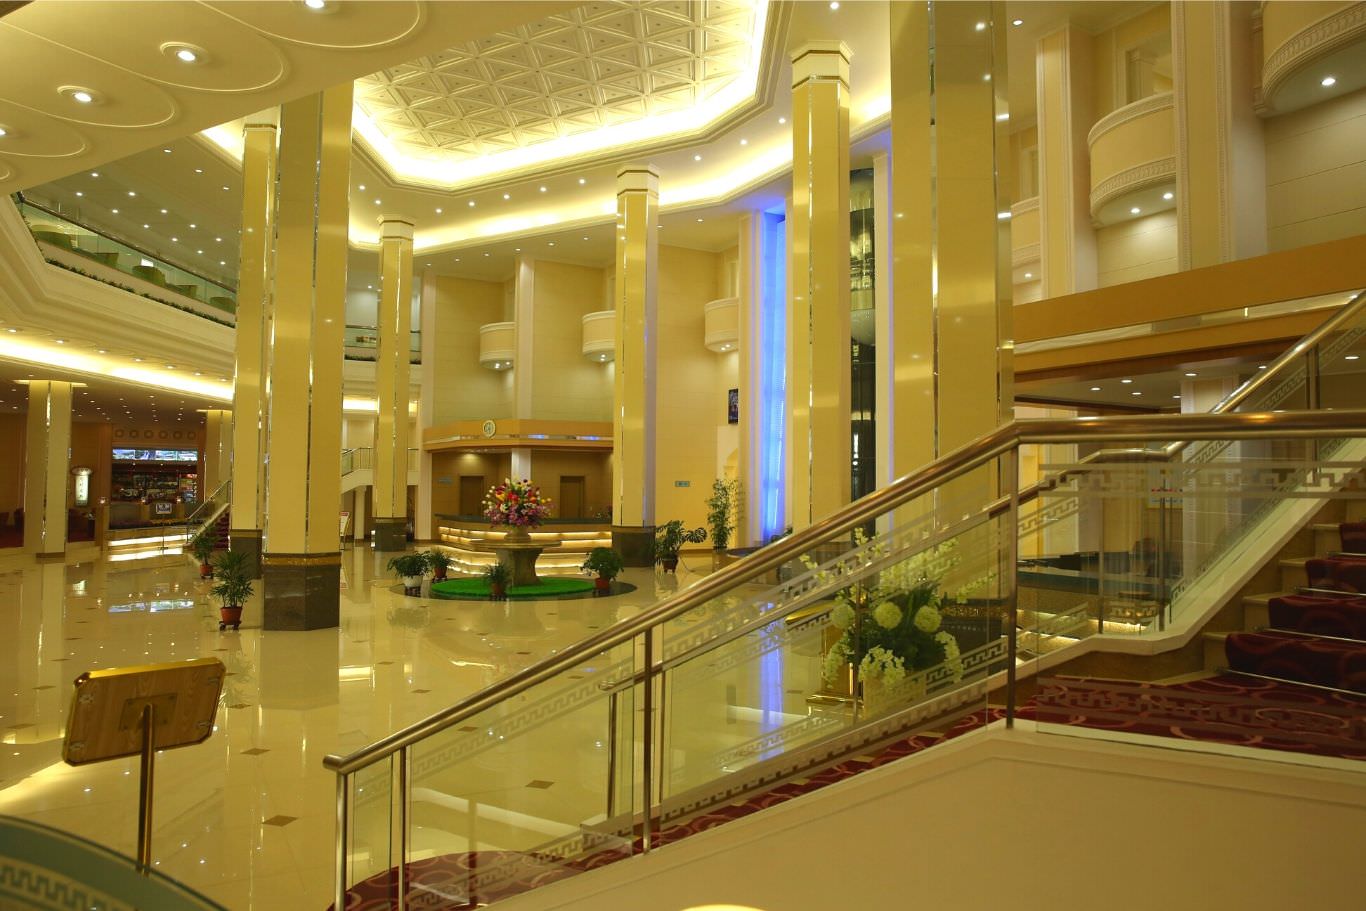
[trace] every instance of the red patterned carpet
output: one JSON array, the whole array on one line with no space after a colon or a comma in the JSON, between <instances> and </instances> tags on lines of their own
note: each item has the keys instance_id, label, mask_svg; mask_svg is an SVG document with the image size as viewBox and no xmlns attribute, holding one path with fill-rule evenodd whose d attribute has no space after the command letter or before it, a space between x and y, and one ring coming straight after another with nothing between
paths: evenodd
<instances>
[{"instance_id":1,"label":"red patterned carpet","mask_svg":"<svg viewBox=\"0 0 1366 911\"><path fill-rule=\"evenodd\" d=\"M1288 595L1271 598L1268 603L1269 624L1272 629L1293 631L1322 636L1328 636L1366 641L1366 598L1338 598L1302 595Z\"/></svg>"}]
</instances>

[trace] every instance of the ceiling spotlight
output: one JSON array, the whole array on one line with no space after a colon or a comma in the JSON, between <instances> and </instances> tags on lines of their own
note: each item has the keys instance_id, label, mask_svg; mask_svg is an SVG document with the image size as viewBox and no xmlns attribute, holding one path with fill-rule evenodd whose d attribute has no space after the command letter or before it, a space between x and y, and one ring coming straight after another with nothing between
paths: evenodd
<instances>
[{"instance_id":1,"label":"ceiling spotlight","mask_svg":"<svg viewBox=\"0 0 1366 911\"><path fill-rule=\"evenodd\" d=\"M987 26L987 23L983 21L980 21L975 24L975 31L981 32L985 30Z\"/></svg>"},{"instance_id":2,"label":"ceiling spotlight","mask_svg":"<svg viewBox=\"0 0 1366 911\"><path fill-rule=\"evenodd\" d=\"M200 168L194 168L194 173L198 174L202 174L204 169Z\"/></svg>"},{"instance_id":3,"label":"ceiling spotlight","mask_svg":"<svg viewBox=\"0 0 1366 911\"><path fill-rule=\"evenodd\" d=\"M1324 87L1331 87L1336 84L1336 78L1331 75L1327 75L1321 81L1321 85Z\"/></svg>"},{"instance_id":4,"label":"ceiling spotlight","mask_svg":"<svg viewBox=\"0 0 1366 911\"><path fill-rule=\"evenodd\" d=\"M1024 273L1024 278L1027 279L1031 279L1033 278L1033 274L1029 272L1025 272L1027 273Z\"/></svg>"},{"instance_id":5,"label":"ceiling spotlight","mask_svg":"<svg viewBox=\"0 0 1366 911\"><path fill-rule=\"evenodd\" d=\"M100 176L98 171L95 172L91 172L90 175L93 178L97 178Z\"/></svg>"},{"instance_id":6,"label":"ceiling spotlight","mask_svg":"<svg viewBox=\"0 0 1366 911\"><path fill-rule=\"evenodd\" d=\"M0 126L0 137L3 137L7 135L7 130L2 126Z\"/></svg>"},{"instance_id":7,"label":"ceiling spotlight","mask_svg":"<svg viewBox=\"0 0 1366 911\"><path fill-rule=\"evenodd\" d=\"M586 179L582 177L578 179L578 184L581 185L585 185L586 183Z\"/></svg>"},{"instance_id":8,"label":"ceiling spotlight","mask_svg":"<svg viewBox=\"0 0 1366 911\"><path fill-rule=\"evenodd\" d=\"M193 223L192 223L187 226L191 229L195 229L197 228L197 224Z\"/></svg>"},{"instance_id":9,"label":"ceiling spotlight","mask_svg":"<svg viewBox=\"0 0 1366 911\"><path fill-rule=\"evenodd\" d=\"M76 87L66 86L59 89L59 93L66 95L79 104L91 104L95 102L96 98L95 94L92 90Z\"/></svg>"},{"instance_id":10,"label":"ceiling spotlight","mask_svg":"<svg viewBox=\"0 0 1366 911\"><path fill-rule=\"evenodd\" d=\"M787 118L785 117L780 117L778 120L779 125L786 124L787 120Z\"/></svg>"},{"instance_id":11,"label":"ceiling spotlight","mask_svg":"<svg viewBox=\"0 0 1366 911\"><path fill-rule=\"evenodd\" d=\"M1354 355L1346 355L1343 359L1350 361L1355 361L1359 359L1359 355L1352 354Z\"/></svg>"},{"instance_id":12,"label":"ceiling spotlight","mask_svg":"<svg viewBox=\"0 0 1366 911\"><path fill-rule=\"evenodd\" d=\"M112 214L119 214L119 209L115 208L113 208L110 210Z\"/></svg>"},{"instance_id":13,"label":"ceiling spotlight","mask_svg":"<svg viewBox=\"0 0 1366 911\"><path fill-rule=\"evenodd\" d=\"M223 261L219 261L219 265L221 266L225 266L227 262Z\"/></svg>"},{"instance_id":14,"label":"ceiling spotlight","mask_svg":"<svg viewBox=\"0 0 1366 911\"><path fill-rule=\"evenodd\" d=\"M130 190L126 192L129 197L134 197L137 195L135 191Z\"/></svg>"},{"instance_id":15,"label":"ceiling spotlight","mask_svg":"<svg viewBox=\"0 0 1366 911\"><path fill-rule=\"evenodd\" d=\"M475 207L477 203L473 200L469 200L468 202L468 206L471 207Z\"/></svg>"},{"instance_id":16,"label":"ceiling spotlight","mask_svg":"<svg viewBox=\"0 0 1366 911\"><path fill-rule=\"evenodd\" d=\"M1124 384L1131 384L1134 380L1127 378L1123 379L1121 379L1121 383Z\"/></svg>"},{"instance_id":17,"label":"ceiling spotlight","mask_svg":"<svg viewBox=\"0 0 1366 911\"><path fill-rule=\"evenodd\" d=\"M435 210L435 214L439 214L438 215L443 213L443 209L439 207L438 206Z\"/></svg>"},{"instance_id":18,"label":"ceiling spotlight","mask_svg":"<svg viewBox=\"0 0 1366 911\"><path fill-rule=\"evenodd\" d=\"M326 6L326 0L304 0L304 5L308 8L315 11L323 10Z\"/></svg>"},{"instance_id":19,"label":"ceiling spotlight","mask_svg":"<svg viewBox=\"0 0 1366 911\"><path fill-rule=\"evenodd\" d=\"M134 362L139 363L143 362L143 359L140 357L133 357L132 359Z\"/></svg>"},{"instance_id":20,"label":"ceiling spotlight","mask_svg":"<svg viewBox=\"0 0 1366 911\"><path fill-rule=\"evenodd\" d=\"M547 192L547 187L543 185L539 187L539 192L543 193Z\"/></svg>"},{"instance_id":21,"label":"ceiling spotlight","mask_svg":"<svg viewBox=\"0 0 1366 911\"><path fill-rule=\"evenodd\" d=\"M84 195L82 191L76 191L74 195L78 197L83 197L83 194Z\"/></svg>"},{"instance_id":22,"label":"ceiling spotlight","mask_svg":"<svg viewBox=\"0 0 1366 911\"><path fill-rule=\"evenodd\" d=\"M700 154L696 154L692 157L695 162L699 162L702 160L702 156Z\"/></svg>"},{"instance_id":23,"label":"ceiling spotlight","mask_svg":"<svg viewBox=\"0 0 1366 911\"><path fill-rule=\"evenodd\" d=\"M163 153L169 154L173 151L168 147L162 149Z\"/></svg>"},{"instance_id":24,"label":"ceiling spotlight","mask_svg":"<svg viewBox=\"0 0 1366 911\"><path fill-rule=\"evenodd\" d=\"M161 215L162 213L163 215L168 214L168 210L164 208L159 209Z\"/></svg>"},{"instance_id":25,"label":"ceiling spotlight","mask_svg":"<svg viewBox=\"0 0 1366 911\"><path fill-rule=\"evenodd\" d=\"M358 189L362 192L366 190L366 185L362 184L358 184Z\"/></svg>"},{"instance_id":26,"label":"ceiling spotlight","mask_svg":"<svg viewBox=\"0 0 1366 911\"><path fill-rule=\"evenodd\" d=\"M1101 387L1097 386L1092 386L1094 387L1090 387L1090 391L1096 392L1101 390Z\"/></svg>"},{"instance_id":27,"label":"ceiling spotlight","mask_svg":"<svg viewBox=\"0 0 1366 911\"><path fill-rule=\"evenodd\" d=\"M195 63L198 59L198 55L192 50L188 48L181 48L174 53L176 57L183 62L188 63Z\"/></svg>"},{"instance_id":28,"label":"ceiling spotlight","mask_svg":"<svg viewBox=\"0 0 1366 911\"><path fill-rule=\"evenodd\" d=\"M142 225L143 229L148 229L150 228L149 224L144 224Z\"/></svg>"},{"instance_id":29,"label":"ceiling spotlight","mask_svg":"<svg viewBox=\"0 0 1366 911\"><path fill-rule=\"evenodd\" d=\"M1172 200L1174 197L1174 193L1170 191L1162 193L1162 199L1168 201Z\"/></svg>"},{"instance_id":30,"label":"ceiling spotlight","mask_svg":"<svg viewBox=\"0 0 1366 911\"><path fill-rule=\"evenodd\" d=\"M1141 209L1138 207L1131 207L1130 214L1136 215L1141 214Z\"/></svg>"},{"instance_id":31,"label":"ceiling spotlight","mask_svg":"<svg viewBox=\"0 0 1366 911\"><path fill-rule=\"evenodd\" d=\"M514 252L516 253L520 253L521 252L521 248L514 248Z\"/></svg>"},{"instance_id":32,"label":"ceiling spotlight","mask_svg":"<svg viewBox=\"0 0 1366 911\"><path fill-rule=\"evenodd\" d=\"M697 223L701 223L705 220L704 219L700 217L696 219Z\"/></svg>"},{"instance_id":33,"label":"ceiling spotlight","mask_svg":"<svg viewBox=\"0 0 1366 911\"><path fill-rule=\"evenodd\" d=\"M738 143L742 146L747 146L748 142L749 141L745 138L741 138Z\"/></svg>"},{"instance_id":34,"label":"ceiling spotlight","mask_svg":"<svg viewBox=\"0 0 1366 911\"><path fill-rule=\"evenodd\" d=\"M375 199L374 202L375 205L381 205L382 201L379 199Z\"/></svg>"},{"instance_id":35,"label":"ceiling spotlight","mask_svg":"<svg viewBox=\"0 0 1366 911\"><path fill-rule=\"evenodd\" d=\"M548 241L548 246L552 246L551 247L555 246L555 242L554 241L550 241L549 243Z\"/></svg>"},{"instance_id":36,"label":"ceiling spotlight","mask_svg":"<svg viewBox=\"0 0 1366 911\"><path fill-rule=\"evenodd\" d=\"M582 239L584 241L588 241L589 239L589 237L587 236L583 236Z\"/></svg>"},{"instance_id":37,"label":"ceiling spotlight","mask_svg":"<svg viewBox=\"0 0 1366 911\"><path fill-rule=\"evenodd\" d=\"M485 257L489 257L491 254L488 252L484 252L483 255Z\"/></svg>"},{"instance_id":38,"label":"ceiling spotlight","mask_svg":"<svg viewBox=\"0 0 1366 911\"><path fill-rule=\"evenodd\" d=\"M216 237L214 238L215 242L222 242L222 238L220 237Z\"/></svg>"},{"instance_id":39,"label":"ceiling spotlight","mask_svg":"<svg viewBox=\"0 0 1366 911\"><path fill-rule=\"evenodd\" d=\"M1134 391L1130 393L1133 396L1141 396L1143 392L1139 391Z\"/></svg>"},{"instance_id":40,"label":"ceiling spotlight","mask_svg":"<svg viewBox=\"0 0 1366 911\"><path fill-rule=\"evenodd\" d=\"M230 189L228 185L224 185L220 188L224 191L228 191Z\"/></svg>"},{"instance_id":41,"label":"ceiling spotlight","mask_svg":"<svg viewBox=\"0 0 1366 911\"><path fill-rule=\"evenodd\" d=\"M1264 370L1268 369L1266 365L1259 365L1257 369L1260 370Z\"/></svg>"},{"instance_id":42,"label":"ceiling spotlight","mask_svg":"<svg viewBox=\"0 0 1366 911\"><path fill-rule=\"evenodd\" d=\"M829 7L832 11L840 9L840 3L836 0L832 0L829 5Z\"/></svg>"},{"instance_id":43,"label":"ceiling spotlight","mask_svg":"<svg viewBox=\"0 0 1366 911\"><path fill-rule=\"evenodd\" d=\"M173 237L175 236L171 237L172 242L178 242L178 237Z\"/></svg>"},{"instance_id":44,"label":"ceiling spotlight","mask_svg":"<svg viewBox=\"0 0 1366 911\"><path fill-rule=\"evenodd\" d=\"M1179 400L1182 397L1178 394L1174 394L1171 396L1174 400L1175 399Z\"/></svg>"},{"instance_id":45,"label":"ceiling spotlight","mask_svg":"<svg viewBox=\"0 0 1366 911\"><path fill-rule=\"evenodd\" d=\"M506 201L511 199L510 194L506 193L505 192L502 196L502 198Z\"/></svg>"},{"instance_id":46,"label":"ceiling spotlight","mask_svg":"<svg viewBox=\"0 0 1366 911\"><path fill-rule=\"evenodd\" d=\"M1187 377L1196 377L1198 374L1195 372L1186 372L1184 375Z\"/></svg>"},{"instance_id":47,"label":"ceiling spotlight","mask_svg":"<svg viewBox=\"0 0 1366 911\"><path fill-rule=\"evenodd\" d=\"M1016 27L1020 27L1024 24L1024 20L1019 18L1015 18L1017 19L1013 19L1011 24Z\"/></svg>"},{"instance_id":48,"label":"ceiling spotlight","mask_svg":"<svg viewBox=\"0 0 1366 911\"><path fill-rule=\"evenodd\" d=\"M55 343L60 345L65 344L65 340L63 339L54 339Z\"/></svg>"}]
</instances>

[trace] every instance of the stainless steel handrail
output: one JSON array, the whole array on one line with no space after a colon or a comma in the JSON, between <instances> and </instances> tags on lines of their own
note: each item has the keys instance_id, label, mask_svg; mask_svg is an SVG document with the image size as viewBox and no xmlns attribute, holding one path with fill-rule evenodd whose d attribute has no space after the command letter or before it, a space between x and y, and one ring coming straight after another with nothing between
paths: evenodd
<instances>
[{"instance_id":1,"label":"stainless steel handrail","mask_svg":"<svg viewBox=\"0 0 1366 911\"><path fill-rule=\"evenodd\" d=\"M677 617L744 582L780 566L822 544L990 462L994 458L1026 443L1136 442L1175 437L1182 440L1276 438L1366 437L1366 410L1119 416L1014 421L871 493L834 514L713 573L691 587L642 612L502 680L449 707L346 756L330 754L323 761L327 769L344 776L382 760L542 682L603 651L629 642L635 637Z\"/></svg>"}]
</instances>

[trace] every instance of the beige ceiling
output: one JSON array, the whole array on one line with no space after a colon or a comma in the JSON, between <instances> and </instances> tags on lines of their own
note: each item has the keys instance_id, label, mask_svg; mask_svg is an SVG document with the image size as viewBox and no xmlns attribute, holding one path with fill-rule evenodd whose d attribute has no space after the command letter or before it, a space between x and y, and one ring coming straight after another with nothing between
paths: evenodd
<instances>
[{"instance_id":1,"label":"beige ceiling","mask_svg":"<svg viewBox=\"0 0 1366 911\"><path fill-rule=\"evenodd\" d=\"M448 165L589 133L644 118L702 108L747 71L753 54L755 20L768 0L710 0L706 2L631 0L624 2L592 2L544 19L459 44L356 80L357 105L398 153Z\"/></svg>"},{"instance_id":2,"label":"beige ceiling","mask_svg":"<svg viewBox=\"0 0 1366 911\"><path fill-rule=\"evenodd\" d=\"M564 2L429 2L425 0L330 0L321 12L299 3L256 0L229 2L155 2L151 0L50 0L26 5L0 18L0 57L5 75L0 85L0 192L6 193L99 165L277 103L475 38L546 17L575 6ZM176 57L177 47L187 45L197 50L197 62L185 63ZM88 89L95 100L84 105L72 97L72 88Z\"/></svg>"},{"instance_id":3,"label":"beige ceiling","mask_svg":"<svg viewBox=\"0 0 1366 911\"><path fill-rule=\"evenodd\" d=\"M28 379L37 378L66 380L85 384L76 390L73 400L73 419L80 422L149 423L158 421L191 425L201 424L203 419L198 409L225 407L224 403L178 391L149 391L147 387L90 374L50 367L39 368L0 359L0 414L26 414L28 390L22 383Z\"/></svg>"}]
</instances>

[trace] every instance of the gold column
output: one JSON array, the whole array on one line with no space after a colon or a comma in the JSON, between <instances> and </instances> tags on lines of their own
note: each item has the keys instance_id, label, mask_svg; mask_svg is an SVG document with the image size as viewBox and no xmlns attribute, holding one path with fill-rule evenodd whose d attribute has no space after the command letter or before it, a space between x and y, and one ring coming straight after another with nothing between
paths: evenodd
<instances>
[{"instance_id":1,"label":"gold column","mask_svg":"<svg viewBox=\"0 0 1366 911\"><path fill-rule=\"evenodd\" d=\"M1009 196L1008 188L998 188L993 150L1005 147L1004 123L995 114L1005 111L1005 4L988 2L890 4L892 117L892 352L896 360L891 383L894 472L898 477L1010 420L1013 399L1008 220L997 218ZM932 65L929 38L932 27L935 41Z\"/></svg>"},{"instance_id":2,"label":"gold column","mask_svg":"<svg viewBox=\"0 0 1366 911\"><path fill-rule=\"evenodd\" d=\"M204 409L205 421L204 471L201 481L200 498L205 501L230 477L233 434L232 411L223 409Z\"/></svg>"},{"instance_id":3,"label":"gold column","mask_svg":"<svg viewBox=\"0 0 1366 911\"><path fill-rule=\"evenodd\" d=\"M277 126L270 123L252 123L245 126L242 169L243 201L235 340L235 363L232 440L232 493L230 519L230 549L247 554L252 577L259 577L265 489L265 347L269 332L273 275L274 221L277 159Z\"/></svg>"},{"instance_id":4,"label":"gold column","mask_svg":"<svg viewBox=\"0 0 1366 911\"><path fill-rule=\"evenodd\" d=\"M1040 179L1040 243L1043 297L1049 297L1093 289L1097 283L1096 236L1091 224L1088 132L1094 122L1091 100L1093 74L1090 34L1070 24L1040 38L1036 47L1038 77L1036 93Z\"/></svg>"},{"instance_id":5,"label":"gold column","mask_svg":"<svg viewBox=\"0 0 1366 911\"><path fill-rule=\"evenodd\" d=\"M811 41L793 51L793 188L790 230L793 280L790 288L788 386L791 427L789 466L793 492L788 511L794 528L801 528L847 504L850 497L851 428L850 423L851 355L849 265L849 49L840 41Z\"/></svg>"},{"instance_id":6,"label":"gold column","mask_svg":"<svg viewBox=\"0 0 1366 911\"><path fill-rule=\"evenodd\" d=\"M66 543L73 384L69 382L33 379L28 381L28 400L24 484L24 549L39 559L63 560Z\"/></svg>"},{"instance_id":7,"label":"gold column","mask_svg":"<svg viewBox=\"0 0 1366 911\"><path fill-rule=\"evenodd\" d=\"M263 561L265 629L311 629L339 625L339 526L343 343L348 220L348 186L351 145L352 84L348 82L282 105L281 116L273 324L268 346L268 396L266 505Z\"/></svg>"},{"instance_id":8,"label":"gold column","mask_svg":"<svg viewBox=\"0 0 1366 911\"><path fill-rule=\"evenodd\" d=\"M614 303L616 314L614 425L614 445L612 458L613 510L613 543L628 566L653 566L655 483L655 425L658 240L658 174L652 165L622 167L617 178L617 230Z\"/></svg>"},{"instance_id":9,"label":"gold column","mask_svg":"<svg viewBox=\"0 0 1366 911\"><path fill-rule=\"evenodd\" d=\"M1267 248L1265 152L1261 121L1253 107L1256 96L1254 83L1261 69L1254 59L1259 48L1251 20L1254 3L1171 2L1171 33L1176 141L1178 240L1179 266L1183 271L1263 254Z\"/></svg>"},{"instance_id":10,"label":"gold column","mask_svg":"<svg viewBox=\"0 0 1366 911\"><path fill-rule=\"evenodd\" d=\"M409 361L413 258L413 220L402 216L381 216L380 285L377 326L379 337L376 368L376 384L378 403L374 445L374 502L375 548L381 551L403 551L406 546L408 472L407 459L409 417L408 410L410 365Z\"/></svg>"}]
</instances>

